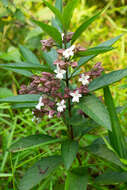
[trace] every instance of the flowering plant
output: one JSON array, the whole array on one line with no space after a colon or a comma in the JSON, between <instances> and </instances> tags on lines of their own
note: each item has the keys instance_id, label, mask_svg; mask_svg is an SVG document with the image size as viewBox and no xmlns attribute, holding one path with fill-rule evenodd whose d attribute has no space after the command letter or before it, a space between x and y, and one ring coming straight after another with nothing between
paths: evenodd
<instances>
[{"instance_id":1,"label":"flowering plant","mask_svg":"<svg viewBox=\"0 0 127 190\"><path fill-rule=\"evenodd\" d=\"M106 160L114 164L110 172L97 177L96 182L101 183L101 179L105 176L108 178L115 170L117 165L118 170L126 170L125 164L127 157L126 141L125 141L116 112L112 96L109 87L109 85L118 81L127 75L127 69L115 71L105 74L102 66L100 62L96 63L91 70L86 70L85 64L99 54L115 49L111 46L121 37L121 35L112 39L102 43L98 46L87 49L76 43L75 42L91 23L103 13L100 12L91 18L81 24L75 32L68 32L72 15L78 1L79 0L70 0L63 10L62 0L56 0L56 4L54 8L50 3L43 1L47 6L55 15L55 17L52 21L52 26L38 21L33 20L33 22L41 27L51 38L46 40L41 40L43 58L45 59L46 63L42 65L35 56L21 46L22 51L25 52L24 55L29 54L28 63L0 64L1 67L10 69L20 69L22 74L24 70L29 72L26 73L31 77L31 83L27 86L23 84L19 92L19 96L0 99L0 102L6 102L13 103L13 108L31 108L33 115L33 122L42 122L44 115L47 115L49 119L56 117L60 117L67 128L66 136L61 134L59 138L46 135L33 135L26 137L11 145L10 151L14 152L23 151L29 147L42 146L45 144L61 143L61 152L57 155L53 155L48 157L44 157L32 166L27 172L21 180L19 187L20 190L28 190L34 187L43 179L50 176L59 166L64 164L67 174L65 185L65 190L78 189L85 190L88 183L88 166L82 164L82 159L85 159L82 152L89 152ZM103 136L103 139L99 138L89 146L81 147L80 142L81 138L90 131L98 126L106 128L107 136ZM102 88L104 92L104 99L96 96L93 92ZM77 158L79 165L75 168L73 167L73 163ZM34 75L30 72L37 69L38 73Z\"/></svg>"}]
</instances>

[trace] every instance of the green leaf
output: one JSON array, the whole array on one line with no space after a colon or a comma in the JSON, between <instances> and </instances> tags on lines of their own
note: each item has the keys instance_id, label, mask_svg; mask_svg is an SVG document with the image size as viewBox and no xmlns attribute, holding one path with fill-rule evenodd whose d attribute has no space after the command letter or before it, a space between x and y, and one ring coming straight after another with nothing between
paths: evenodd
<instances>
[{"instance_id":1,"label":"green leaf","mask_svg":"<svg viewBox=\"0 0 127 190\"><path fill-rule=\"evenodd\" d=\"M13 96L5 98L0 99L0 102L13 103L21 103L34 102L38 102L38 101L40 97L40 95L36 94L24 94L26 95L21 95Z\"/></svg>"},{"instance_id":2,"label":"green leaf","mask_svg":"<svg viewBox=\"0 0 127 190\"><path fill-rule=\"evenodd\" d=\"M28 32L25 38L26 39L24 40L29 42L31 39L31 41L36 38L38 38L38 35L39 37L42 33L43 35L43 32L41 28L39 27L37 27L33 29ZM34 49L34 48L33 47L33 49Z\"/></svg>"},{"instance_id":3,"label":"green leaf","mask_svg":"<svg viewBox=\"0 0 127 190\"><path fill-rule=\"evenodd\" d=\"M38 184L44 179L50 175L55 169L57 169L60 164L62 164L62 160L61 156L50 156L52 157L47 157L43 158L39 161L37 162L30 168L28 170L24 176L21 180L19 186L19 190L29 190L31 189Z\"/></svg>"},{"instance_id":4,"label":"green leaf","mask_svg":"<svg viewBox=\"0 0 127 190\"><path fill-rule=\"evenodd\" d=\"M55 8L57 7L51 6L53 5L48 2L43 0L44 4L53 12L58 20L62 23L63 23L63 20L61 12L60 13L59 9Z\"/></svg>"},{"instance_id":5,"label":"green leaf","mask_svg":"<svg viewBox=\"0 0 127 190\"><path fill-rule=\"evenodd\" d=\"M63 30L62 25L57 18L55 19L54 17L52 20L52 26L56 28L60 33L63 33Z\"/></svg>"},{"instance_id":6,"label":"green leaf","mask_svg":"<svg viewBox=\"0 0 127 190\"><path fill-rule=\"evenodd\" d=\"M62 0L56 0L55 7L62 13L63 4Z\"/></svg>"},{"instance_id":7,"label":"green leaf","mask_svg":"<svg viewBox=\"0 0 127 190\"><path fill-rule=\"evenodd\" d=\"M86 119L83 124L83 121L81 125L81 122L79 126L75 124L74 126L73 124L73 133L74 137L81 136L83 136L87 134L92 130L97 127L99 126L92 120L88 120Z\"/></svg>"},{"instance_id":8,"label":"green leaf","mask_svg":"<svg viewBox=\"0 0 127 190\"><path fill-rule=\"evenodd\" d=\"M4 88L0 87L0 98L4 98L9 96L13 96L13 94L11 90L7 88Z\"/></svg>"},{"instance_id":9,"label":"green leaf","mask_svg":"<svg viewBox=\"0 0 127 190\"><path fill-rule=\"evenodd\" d=\"M114 83L120 80L126 76L127 76L127 69L123 69L123 70L114 71L107 74L101 75L103 76L98 77L91 82L88 87L89 91L94 91L109 85Z\"/></svg>"},{"instance_id":10,"label":"green leaf","mask_svg":"<svg viewBox=\"0 0 127 190\"><path fill-rule=\"evenodd\" d=\"M78 143L75 141L68 140L64 142L63 142L61 146L62 157L64 162L65 168L68 170L72 164L74 160L76 157L76 155L78 151Z\"/></svg>"},{"instance_id":11,"label":"green leaf","mask_svg":"<svg viewBox=\"0 0 127 190\"><path fill-rule=\"evenodd\" d=\"M40 135L34 135L28 136L19 140L10 146L9 151L14 152L23 151L29 148L33 148L43 145L48 144L55 143L59 141L59 139L55 138L52 137L47 135L43 135L39 134Z\"/></svg>"},{"instance_id":12,"label":"green leaf","mask_svg":"<svg viewBox=\"0 0 127 190\"><path fill-rule=\"evenodd\" d=\"M111 122L112 132L109 132L109 136L110 142L113 147L118 154L121 158L127 158L127 145L125 139L125 137L123 133L121 128L119 119L117 115L115 107L111 93L109 87L105 87L104 90L104 95L105 103L107 107L110 117Z\"/></svg>"},{"instance_id":13,"label":"green leaf","mask_svg":"<svg viewBox=\"0 0 127 190\"><path fill-rule=\"evenodd\" d=\"M84 51L79 52L75 55L78 56L88 56L96 54L96 55L110 51L114 49L114 48L110 46L104 47L106 46L99 46L101 47L96 47L88 49Z\"/></svg>"},{"instance_id":14,"label":"green leaf","mask_svg":"<svg viewBox=\"0 0 127 190\"><path fill-rule=\"evenodd\" d=\"M85 135L86 134L94 128L98 127L98 124L94 122L94 121L89 118L89 119L84 117L83 115L79 114L79 109L72 109L72 116L70 122L71 126L72 124L73 129L73 133L74 137L81 136Z\"/></svg>"},{"instance_id":15,"label":"green leaf","mask_svg":"<svg viewBox=\"0 0 127 190\"><path fill-rule=\"evenodd\" d=\"M7 53L5 52L0 52L0 59L4 60L5 61L10 61L8 62L12 61L16 61L15 62L21 61L21 55L18 49L19 48L12 47L12 46L8 49Z\"/></svg>"},{"instance_id":16,"label":"green leaf","mask_svg":"<svg viewBox=\"0 0 127 190\"><path fill-rule=\"evenodd\" d=\"M89 25L93 22L100 16L101 12L99 12L99 13L95 15L86 21L82 23L84 24L81 24L74 34L73 34L71 43L73 44L78 38L78 36L79 38L81 34L86 30Z\"/></svg>"},{"instance_id":17,"label":"green leaf","mask_svg":"<svg viewBox=\"0 0 127 190\"><path fill-rule=\"evenodd\" d=\"M93 154L94 154L94 155L106 160L107 161L108 161L118 166L123 167L123 164L122 164L117 156L113 151L109 150L105 144L95 143L93 143L89 146L85 147L85 150Z\"/></svg>"},{"instance_id":18,"label":"green leaf","mask_svg":"<svg viewBox=\"0 0 127 190\"><path fill-rule=\"evenodd\" d=\"M95 96L93 95L88 95L83 97L78 105L78 108L82 110L84 112L92 119L97 123L102 126L109 130L111 130L111 123L109 115L107 110L103 103Z\"/></svg>"},{"instance_id":19,"label":"green leaf","mask_svg":"<svg viewBox=\"0 0 127 190\"><path fill-rule=\"evenodd\" d=\"M31 51L27 48L21 45L19 45L19 46L21 53L23 56L26 62L35 64L39 64L40 66L40 61L38 59L35 54L31 53L33 52Z\"/></svg>"},{"instance_id":20,"label":"green leaf","mask_svg":"<svg viewBox=\"0 0 127 190\"><path fill-rule=\"evenodd\" d=\"M42 22L37 21L33 20L33 22L42 28L47 34L53 38L55 42L59 44L61 47L62 43L62 38L60 33L55 27L51 26L48 25Z\"/></svg>"},{"instance_id":21,"label":"green leaf","mask_svg":"<svg viewBox=\"0 0 127 190\"><path fill-rule=\"evenodd\" d=\"M74 171L69 172L65 183L65 190L85 190L87 189L88 179L88 173L87 168L76 168L74 169L72 170Z\"/></svg>"},{"instance_id":22,"label":"green leaf","mask_svg":"<svg viewBox=\"0 0 127 190\"><path fill-rule=\"evenodd\" d=\"M31 64L23 62L18 62L20 63L12 63L4 64L0 64L0 68L4 68L15 69L21 69L25 70L23 69L29 70L33 70L46 71L46 72L49 71L47 72L51 71L50 68L47 67L43 65L39 64Z\"/></svg>"},{"instance_id":23,"label":"green leaf","mask_svg":"<svg viewBox=\"0 0 127 190\"><path fill-rule=\"evenodd\" d=\"M12 108L12 109L25 108L36 108L34 107L38 104L36 103L17 103L19 104L15 104L11 106Z\"/></svg>"},{"instance_id":24,"label":"green leaf","mask_svg":"<svg viewBox=\"0 0 127 190\"><path fill-rule=\"evenodd\" d=\"M101 43L101 45L100 43L97 47L103 46L108 47L106 46L111 46L117 41L121 38L119 37L122 37L122 33L121 35L117 36L116 37Z\"/></svg>"},{"instance_id":25,"label":"green leaf","mask_svg":"<svg viewBox=\"0 0 127 190\"><path fill-rule=\"evenodd\" d=\"M74 74L79 68L92 59L97 56L96 54L94 55L83 57L78 61L78 65L72 74L73 77ZM97 46L97 47L104 46L102 47L106 46L105 47L111 46L118 40L119 40L122 35L120 35L116 37L104 42Z\"/></svg>"},{"instance_id":26,"label":"green leaf","mask_svg":"<svg viewBox=\"0 0 127 190\"><path fill-rule=\"evenodd\" d=\"M58 29L59 32L62 33L63 33L63 27L60 21L58 20L60 19L54 18L52 20L52 26L53 26ZM63 5L62 0L56 0L55 6L62 14Z\"/></svg>"},{"instance_id":27,"label":"green leaf","mask_svg":"<svg viewBox=\"0 0 127 190\"><path fill-rule=\"evenodd\" d=\"M34 74L31 72L26 70L20 69L15 69L7 67L6 69L6 67L2 67L2 69L8 70L19 74L23 75L27 77L30 77Z\"/></svg>"},{"instance_id":28,"label":"green leaf","mask_svg":"<svg viewBox=\"0 0 127 190\"><path fill-rule=\"evenodd\" d=\"M78 0L71 0L71 2L70 0L64 9L63 14L63 21L64 29L67 30L68 30L68 29L70 25L71 20L73 13L74 10L78 2Z\"/></svg>"},{"instance_id":29,"label":"green leaf","mask_svg":"<svg viewBox=\"0 0 127 190\"><path fill-rule=\"evenodd\" d=\"M107 171L103 173L103 174L99 176L95 179L95 183L97 183L105 185L115 184L126 183L127 179L127 172L121 171L113 171L109 170L111 171Z\"/></svg>"},{"instance_id":30,"label":"green leaf","mask_svg":"<svg viewBox=\"0 0 127 190\"><path fill-rule=\"evenodd\" d=\"M53 63L57 60L58 56L58 55L55 49L52 48L51 51L47 52L42 52L42 55L48 66L49 68L50 66L50 70L51 68L53 72L56 67Z\"/></svg>"}]
</instances>

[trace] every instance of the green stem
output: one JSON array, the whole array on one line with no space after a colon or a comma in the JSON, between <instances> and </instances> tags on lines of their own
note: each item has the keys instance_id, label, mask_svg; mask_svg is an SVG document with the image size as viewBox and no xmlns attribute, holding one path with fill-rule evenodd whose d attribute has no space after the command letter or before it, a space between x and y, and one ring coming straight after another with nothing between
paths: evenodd
<instances>
[{"instance_id":1,"label":"green stem","mask_svg":"<svg viewBox=\"0 0 127 190\"><path fill-rule=\"evenodd\" d=\"M69 118L71 119L72 114L71 113L71 100L69 96L68 101L68 110ZM68 71L68 67L67 65L66 72L66 87L69 88L69 82ZM72 125L69 124L69 133L72 140L74 138L73 134L73 130ZM64 48L66 49L67 48L66 35L66 31L64 34ZM67 62L66 58L65 61L66 62Z\"/></svg>"},{"instance_id":2,"label":"green stem","mask_svg":"<svg viewBox=\"0 0 127 190\"><path fill-rule=\"evenodd\" d=\"M72 116L71 109L71 99L69 96L68 101L68 110L69 118L70 120ZM72 139L74 139L73 129L72 125L69 124L68 128L70 137ZM66 72L66 87L69 88L69 80L70 80L68 76L68 67L67 65ZM80 153L76 153L78 154L76 156L80 166L82 165L81 157ZM64 34L64 48L66 49L67 48L66 37L66 31ZM65 62L68 62L66 61L68 60L64 59Z\"/></svg>"}]
</instances>

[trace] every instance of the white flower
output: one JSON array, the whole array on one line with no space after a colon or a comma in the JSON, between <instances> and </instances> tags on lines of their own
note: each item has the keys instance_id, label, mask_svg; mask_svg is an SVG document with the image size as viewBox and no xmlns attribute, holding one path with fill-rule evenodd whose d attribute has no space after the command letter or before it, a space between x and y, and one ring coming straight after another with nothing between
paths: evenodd
<instances>
[{"instance_id":1,"label":"white flower","mask_svg":"<svg viewBox=\"0 0 127 190\"><path fill-rule=\"evenodd\" d=\"M63 56L67 59L70 59L68 58L74 55L74 53L75 45L72 45L71 47L67 49L63 52Z\"/></svg>"},{"instance_id":2,"label":"white flower","mask_svg":"<svg viewBox=\"0 0 127 190\"><path fill-rule=\"evenodd\" d=\"M64 39L64 33L61 34L62 40L63 42Z\"/></svg>"},{"instance_id":3,"label":"white flower","mask_svg":"<svg viewBox=\"0 0 127 190\"><path fill-rule=\"evenodd\" d=\"M83 85L88 85L89 84L89 80L87 80L91 77L87 75L85 77L85 74L83 74L82 74L80 79L79 77L79 81L82 82Z\"/></svg>"},{"instance_id":4,"label":"white flower","mask_svg":"<svg viewBox=\"0 0 127 190\"><path fill-rule=\"evenodd\" d=\"M57 111L59 112L63 112L66 107L65 102L63 99L61 102L57 103Z\"/></svg>"},{"instance_id":5,"label":"white flower","mask_svg":"<svg viewBox=\"0 0 127 190\"><path fill-rule=\"evenodd\" d=\"M36 106L36 109L41 110L41 107L45 105L44 104L42 101L43 97L42 96L39 98L39 102Z\"/></svg>"},{"instance_id":6,"label":"white flower","mask_svg":"<svg viewBox=\"0 0 127 190\"><path fill-rule=\"evenodd\" d=\"M54 70L54 71L56 74L56 78L61 79L59 80L63 79L63 75L67 72L65 70L60 68L58 64L57 65L57 69Z\"/></svg>"},{"instance_id":7,"label":"white flower","mask_svg":"<svg viewBox=\"0 0 127 190\"><path fill-rule=\"evenodd\" d=\"M77 91L76 91L72 93L69 94L73 97L72 102L79 102L79 98L83 96L80 94L79 93L78 89Z\"/></svg>"}]
</instances>

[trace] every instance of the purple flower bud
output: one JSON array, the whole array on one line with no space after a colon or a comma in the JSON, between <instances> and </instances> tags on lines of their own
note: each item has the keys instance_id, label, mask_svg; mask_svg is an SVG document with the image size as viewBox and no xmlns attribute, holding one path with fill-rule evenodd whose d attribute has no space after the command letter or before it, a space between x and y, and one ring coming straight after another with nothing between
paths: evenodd
<instances>
[{"instance_id":1,"label":"purple flower bud","mask_svg":"<svg viewBox=\"0 0 127 190\"><path fill-rule=\"evenodd\" d=\"M62 114L63 113L59 112L57 113L57 117L59 117L60 118Z\"/></svg>"},{"instance_id":2,"label":"purple flower bud","mask_svg":"<svg viewBox=\"0 0 127 190\"><path fill-rule=\"evenodd\" d=\"M48 72L42 72L42 75L49 77L52 77L54 75Z\"/></svg>"},{"instance_id":3,"label":"purple flower bud","mask_svg":"<svg viewBox=\"0 0 127 190\"><path fill-rule=\"evenodd\" d=\"M44 88L42 87L38 87L37 90L41 92L43 92Z\"/></svg>"},{"instance_id":4,"label":"purple flower bud","mask_svg":"<svg viewBox=\"0 0 127 190\"><path fill-rule=\"evenodd\" d=\"M61 100L62 98L62 94L61 93L57 93L57 98L58 96Z\"/></svg>"},{"instance_id":5,"label":"purple flower bud","mask_svg":"<svg viewBox=\"0 0 127 190\"><path fill-rule=\"evenodd\" d=\"M76 62L72 62L71 65L73 68L77 67L78 65L78 63Z\"/></svg>"},{"instance_id":6,"label":"purple flower bud","mask_svg":"<svg viewBox=\"0 0 127 190\"><path fill-rule=\"evenodd\" d=\"M37 91L33 90L31 92L30 90L28 94L37 94Z\"/></svg>"},{"instance_id":7,"label":"purple flower bud","mask_svg":"<svg viewBox=\"0 0 127 190\"><path fill-rule=\"evenodd\" d=\"M56 87L52 87L51 91L52 89L52 92L58 91L56 90L60 89Z\"/></svg>"},{"instance_id":8,"label":"purple flower bud","mask_svg":"<svg viewBox=\"0 0 127 190\"><path fill-rule=\"evenodd\" d=\"M46 93L48 93L50 91L49 88L43 88L43 92Z\"/></svg>"},{"instance_id":9,"label":"purple flower bud","mask_svg":"<svg viewBox=\"0 0 127 190\"><path fill-rule=\"evenodd\" d=\"M71 40L74 33L75 32L68 32L66 36L66 41L69 42Z\"/></svg>"},{"instance_id":10,"label":"purple flower bud","mask_svg":"<svg viewBox=\"0 0 127 190\"><path fill-rule=\"evenodd\" d=\"M51 87L51 81L48 81L44 83L45 86L49 88Z\"/></svg>"},{"instance_id":11,"label":"purple flower bud","mask_svg":"<svg viewBox=\"0 0 127 190\"><path fill-rule=\"evenodd\" d=\"M40 41L43 47L42 46L42 50L49 50L53 45L54 41L51 39L47 39L49 40L42 40Z\"/></svg>"},{"instance_id":12,"label":"purple flower bud","mask_svg":"<svg viewBox=\"0 0 127 190\"><path fill-rule=\"evenodd\" d=\"M48 102L48 106L52 108L54 108L55 103L53 101L49 101L51 102Z\"/></svg>"},{"instance_id":13,"label":"purple flower bud","mask_svg":"<svg viewBox=\"0 0 127 190\"><path fill-rule=\"evenodd\" d=\"M42 77L40 79L41 82L46 82L48 80L46 78Z\"/></svg>"},{"instance_id":14,"label":"purple flower bud","mask_svg":"<svg viewBox=\"0 0 127 190\"><path fill-rule=\"evenodd\" d=\"M39 84L40 82L40 80L34 80L34 83Z\"/></svg>"},{"instance_id":15,"label":"purple flower bud","mask_svg":"<svg viewBox=\"0 0 127 190\"><path fill-rule=\"evenodd\" d=\"M78 88L79 93L83 94L87 94L89 91L87 87L82 85Z\"/></svg>"},{"instance_id":16,"label":"purple flower bud","mask_svg":"<svg viewBox=\"0 0 127 190\"><path fill-rule=\"evenodd\" d=\"M39 79L39 77L34 75L33 77L32 75L32 79L37 80Z\"/></svg>"},{"instance_id":17,"label":"purple flower bud","mask_svg":"<svg viewBox=\"0 0 127 190\"><path fill-rule=\"evenodd\" d=\"M64 49L61 49L57 50L57 53L61 55L63 55Z\"/></svg>"},{"instance_id":18,"label":"purple flower bud","mask_svg":"<svg viewBox=\"0 0 127 190\"><path fill-rule=\"evenodd\" d=\"M66 99L70 97L70 95L68 94L64 94L64 98Z\"/></svg>"},{"instance_id":19,"label":"purple flower bud","mask_svg":"<svg viewBox=\"0 0 127 190\"><path fill-rule=\"evenodd\" d=\"M50 119L51 118L54 116L54 115L56 111L52 110L50 110L48 114Z\"/></svg>"},{"instance_id":20,"label":"purple flower bud","mask_svg":"<svg viewBox=\"0 0 127 190\"><path fill-rule=\"evenodd\" d=\"M81 46L77 46L79 47L76 47L75 52L79 52L84 51L87 49Z\"/></svg>"}]
</instances>

